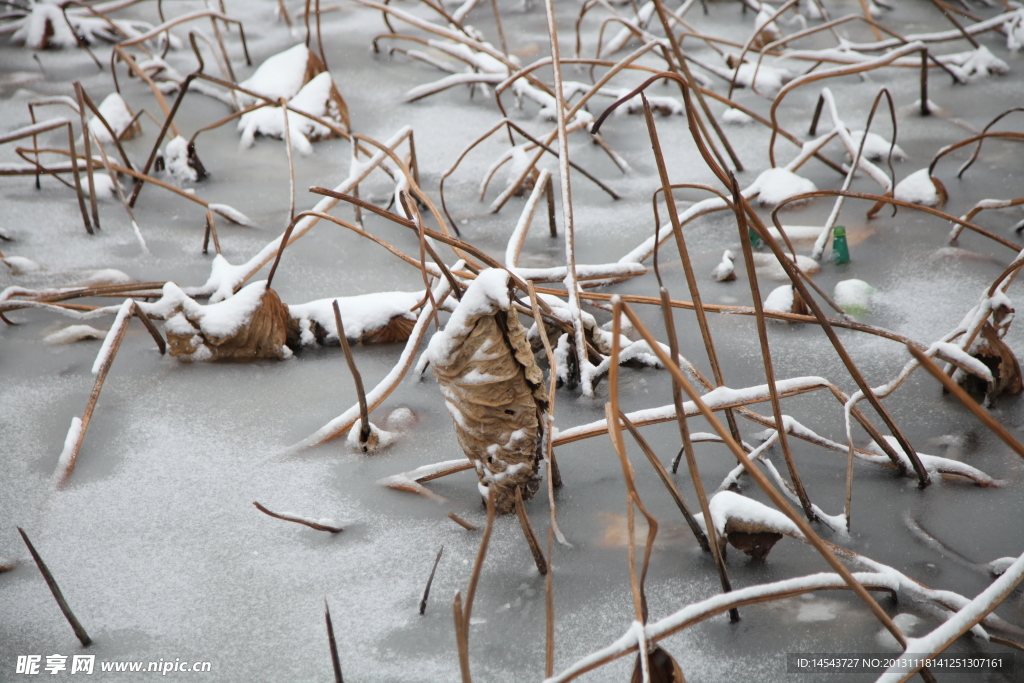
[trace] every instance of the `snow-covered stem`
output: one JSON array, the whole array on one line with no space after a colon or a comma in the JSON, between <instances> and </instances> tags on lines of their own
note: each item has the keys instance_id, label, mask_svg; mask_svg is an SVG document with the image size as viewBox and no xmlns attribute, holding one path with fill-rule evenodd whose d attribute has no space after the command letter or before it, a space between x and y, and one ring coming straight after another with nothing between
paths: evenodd
<instances>
[{"instance_id":1,"label":"snow-covered stem","mask_svg":"<svg viewBox=\"0 0 1024 683\"><path fill-rule=\"evenodd\" d=\"M877 58L850 66L842 66L823 70L819 70L797 78L784 85L773 101L770 110L770 116L773 126L773 130L769 144L769 157L771 165L775 166L774 146L778 135L776 128L778 124L777 115L778 107L788 93L804 84L828 78L859 73L884 66L912 52L927 51L926 47L923 43L916 41L901 46ZM927 93L922 94L922 102L927 101Z\"/></svg>"},{"instance_id":2,"label":"snow-covered stem","mask_svg":"<svg viewBox=\"0 0 1024 683\"><path fill-rule=\"evenodd\" d=\"M225 298L273 259L281 246L283 234L270 242L245 263L235 266L225 262L224 272L213 274L202 289L214 299ZM359 163L353 161L349 176L333 189L338 193L348 193L368 176L372 171L383 163L388 156L384 149L379 149L370 159ZM288 241L289 244L305 235L319 220L319 216L311 215L297 222ZM394 149L412 133L411 127L405 126L383 144L381 148ZM335 206L339 200L332 197L324 197L310 211L325 213Z\"/></svg>"},{"instance_id":3,"label":"snow-covered stem","mask_svg":"<svg viewBox=\"0 0 1024 683\"><path fill-rule=\"evenodd\" d=\"M651 344L653 349L701 413L723 440L738 461L742 463L751 477L778 508L791 520L825 560L843 579L865 603L871 611L901 645L906 645L906 640L899 629L886 613L828 548L807 522L794 510L790 507L782 494L777 491L765 476L750 460L744 451L701 398L689 381L667 355L656 345L653 338L636 315L628 305L623 305L623 311L643 337Z\"/></svg>"},{"instance_id":4,"label":"snow-covered stem","mask_svg":"<svg viewBox=\"0 0 1024 683\"><path fill-rule=\"evenodd\" d=\"M557 395L558 373L557 361L543 320L536 290L532 282L527 281L527 289L531 304L531 312L539 333L548 363L549 381L547 410L542 416L544 423L544 439L543 443L544 455L547 467L547 483L550 517L550 527L561 545L571 547L559 527L555 500L554 489L561 486L561 479L554 453L554 441L556 429L554 425L554 414ZM552 556L549 550L548 558Z\"/></svg>"},{"instance_id":5,"label":"snow-covered stem","mask_svg":"<svg viewBox=\"0 0 1024 683\"><path fill-rule=\"evenodd\" d=\"M961 636L973 628L1005 599L1024 578L1024 555L1020 555L1006 571L974 599L962 607L940 626L925 636L907 639L903 653L914 653L914 661L921 661L942 652ZM897 666L893 666L877 679L877 683L901 683L911 678L920 670L920 665L909 671Z\"/></svg>"},{"instance_id":6,"label":"snow-covered stem","mask_svg":"<svg viewBox=\"0 0 1024 683\"><path fill-rule=\"evenodd\" d=\"M566 272L564 283L568 293L569 308L572 315L576 356L580 375L580 384L584 396L593 398L593 366L590 361L580 313L580 303L577 278L575 268L575 235L568 158L569 154L568 143L567 118L560 61L557 28L554 10L553 0L545 0L545 5L553 65L557 129L560 190L565 244Z\"/></svg>"},{"instance_id":7,"label":"snow-covered stem","mask_svg":"<svg viewBox=\"0 0 1024 683\"><path fill-rule=\"evenodd\" d=\"M527 234L530 228L536 209L542 198L551 179L551 173L545 169L541 172L525 205L513 232L508 241L505 254L505 266L512 269L517 266L520 253Z\"/></svg>"},{"instance_id":8,"label":"snow-covered stem","mask_svg":"<svg viewBox=\"0 0 1024 683\"><path fill-rule=\"evenodd\" d=\"M999 437L1002 441L1019 455L1024 458L1024 446L1003 426L997 422L994 418L972 399L962 387L950 378L932 361L921 351L912 346L908 345L908 349L927 371L942 383L945 389L953 394L977 417Z\"/></svg>"},{"instance_id":9,"label":"snow-covered stem","mask_svg":"<svg viewBox=\"0 0 1024 683\"><path fill-rule=\"evenodd\" d=\"M275 513L254 500L253 504L259 511L271 517L300 524L318 530L333 533L338 533L344 530L339 523L332 519L326 518L315 519L288 512Z\"/></svg>"},{"instance_id":10,"label":"snow-covered stem","mask_svg":"<svg viewBox=\"0 0 1024 683\"><path fill-rule=\"evenodd\" d=\"M74 467L101 390L114 358L124 337L128 324L131 320L134 303L133 299L126 299L119 308L116 318L106 336L92 368L92 374L97 375L81 419L75 418L68 433L54 476L55 483L60 488L68 478Z\"/></svg>"},{"instance_id":11,"label":"snow-covered stem","mask_svg":"<svg viewBox=\"0 0 1024 683\"><path fill-rule=\"evenodd\" d=\"M737 607L793 597L820 590L841 590L849 587L841 576L833 573L819 573L735 590L729 593L721 594L687 606L664 618L647 625L644 629L644 635L649 642L662 639L712 617ZM594 652L579 660L556 676L545 679L544 683L564 683L575 679L585 673L637 650L638 644L638 633L631 627L625 634L610 645ZM852 575L865 587L872 590L892 591L893 587L885 574L867 572Z\"/></svg>"},{"instance_id":12,"label":"snow-covered stem","mask_svg":"<svg viewBox=\"0 0 1024 683\"><path fill-rule=\"evenodd\" d=\"M775 373L770 350L761 294L753 258L753 252L748 224L742 208L739 204L739 187L734 175L732 178L733 206L746 267L748 280L755 311L756 325L772 410L782 452L800 503L809 521L813 522L817 517L801 479L792 456L786 436L787 432L775 382Z\"/></svg>"}]
</instances>

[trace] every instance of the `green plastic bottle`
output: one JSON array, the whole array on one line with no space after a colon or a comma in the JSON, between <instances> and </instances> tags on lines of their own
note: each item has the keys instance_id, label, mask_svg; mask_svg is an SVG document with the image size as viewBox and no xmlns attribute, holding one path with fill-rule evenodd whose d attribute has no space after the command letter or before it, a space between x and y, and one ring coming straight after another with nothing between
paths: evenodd
<instances>
[{"instance_id":1,"label":"green plastic bottle","mask_svg":"<svg viewBox=\"0 0 1024 683\"><path fill-rule=\"evenodd\" d=\"M762 245L762 241L758 234L751 228L748 228L748 234L751 245L754 248L760 248Z\"/></svg>"},{"instance_id":2,"label":"green plastic bottle","mask_svg":"<svg viewBox=\"0 0 1024 683\"><path fill-rule=\"evenodd\" d=\"M832 248L833 254L833 261L836 265L850 263L850 257L846 234L846 230L844 226L838 225L834 227L833 236L834 236Z\"/></svg>"}]
</instances>

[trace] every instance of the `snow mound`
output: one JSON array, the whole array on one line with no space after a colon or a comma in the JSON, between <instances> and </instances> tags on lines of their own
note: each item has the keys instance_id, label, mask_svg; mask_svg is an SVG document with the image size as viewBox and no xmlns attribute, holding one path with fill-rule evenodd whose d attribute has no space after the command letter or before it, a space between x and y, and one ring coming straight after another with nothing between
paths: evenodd
<instances>
[{"instance_id":1,"label":"snow mound","mask_svg":"<svg viewBox=\"0 0 1024 683\"><path fill-rule=\"evenodd\" d=\"M755 183L759 190L759 202L765 206L775 206L789 198L800 194L817 191L817 187L813 182L798 175L784 168L770 168L761 173L756 180Z\"/></svg>"}]
</instances>

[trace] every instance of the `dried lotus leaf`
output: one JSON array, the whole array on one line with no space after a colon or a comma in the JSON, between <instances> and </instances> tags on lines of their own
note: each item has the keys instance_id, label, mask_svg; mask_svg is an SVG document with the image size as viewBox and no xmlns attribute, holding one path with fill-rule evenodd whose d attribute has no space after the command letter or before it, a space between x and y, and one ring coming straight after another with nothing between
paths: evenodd
<instances>
[{"instance_id":1,"label":"dried lotus leaf","mask_svg":"<svg viewBox=\"0 0 1024 683\"><path fill-rule=\"evenodd\" d=\"M1003 395L1015 395L1020 393L1023 387L1020 366L1013 352L1003 340L995 327L986 321L981 331L981 340L975 344L970 354L987 366L991 371L994 381L991 386L986 386L977 378L972 375L966 375L964 382L968 390L975 390L986 393L986 399L990 402Z\"/></svg>"},{"instance_id":2,"label":"dried lotus leaf","mask_svg":"<svg viewBox=\"0 0 1024 683\"><path fill-rule=\"evenodd\" d=\"M290 351L286 347L297 343L297 328L288 311L274 290L259 283L249 286L263 286L264 290L260 296L258 302L248 313L239 326L228 334L216 335L205 320L206 314L213 306L223 306L232 300L206 306L193 305L184 308L167 322L166 330L170 355L187 360L246 361L265 359L280 359L290 356Z\"/></svg>"},{"instance_id":3,"label":"dried lotus leaf","mask_svg":"<svg viewBox=\"0 0 1024 683\"><path fill-rule=\"evenodd\" d=\"M678 663L672 656L659 646L655 646L648 655L649 683L685 683L685 679ZM638 653L632 677L630 683L642 683L643 678L642 664Z\"/></svg>"},{"instance_id":4,"label":"dried lotus leaf","mask_svg":"<svg viewBox=\"0 0 1024 683\"><path fill-rule=\"evenodd\" d=\"M327 109L329 117L348 131L350 128L350 119L347 105L332 79ZM328 71L322 60L310 49L308 56L302 84L308 83L319 74ZM328 137L337 137L332 132Z\"/></svg>"},{"instance_id":5,"label":"dried lotus leaf","mask_svg":"<svg viewBox=\"0 0 1024 683\"><path fill-rule=\"evenodd\" d=\"M530 499L539 486L538 466L541 458L540 446L542 430L537 414L546 407L543 374L536 364L524 330L514 310L510 310L505 271L484 271L467 291L445 329L431 340L430 357L434 374L441 386L462 449L474 464L482 488L494 487L497 511L507 513L514 509L516 488L520 488L524 499ZM495 292L506 286L503 297Z\"/></svg>"}]
</instances>

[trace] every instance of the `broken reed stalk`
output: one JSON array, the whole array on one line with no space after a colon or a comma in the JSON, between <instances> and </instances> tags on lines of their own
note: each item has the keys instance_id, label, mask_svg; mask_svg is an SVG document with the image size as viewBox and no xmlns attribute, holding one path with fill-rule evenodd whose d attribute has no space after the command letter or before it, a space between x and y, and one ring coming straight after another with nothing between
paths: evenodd
<instances>
[{"instance_id":1,"label":"broken reed stalk","mask_svg":"<svg viewBox=\"0 0 1024 683\"><path fill-rule=\"evenodd\" d=\"M548 573L548 564L540 547L525 509L522 498L521 489L517 486L515 496L515 511L521 527L528 543L539 573L543 576Z\"/></svg>"},{"instance_id":2,"label":"broken reed stalk","mask_svg":"<svg viewBox=\"0 0 1024 683\"><path fill-rule=\"evenodd\" d=\"M218 236L215 225L215 214L211 211L206 211L205 226L202 252L204 255L208 253L208 246L211 235L216 254L221 254L221 249Z\"/></svg>"},{"instance_id":3,"label":"broken reed stalk","mask_svg":"<svg viewBox=\"0 0 1024 683\"><path fill-rule=\"evenodd\" d=\"M554 663L554 606L553 583L553 568L549 565L549 570L545 577L545 677L549 678L553 675ZM547 556L550 561L553 556L553 545L555 530L552 525L549 529L547 549Z\"/></svg>"},{"instance_id":4,"label":"broken reed stalk","mask_svg":"<svg viewBox=\"0 0 1024 683\"><path fill-rule=\"evenodd\" d=\"M609 435L623 471L623 475L627 491L627 518L629 537L628 555L630 566L630 576L637 621L646 625L648 613L645 591L645 582L654 541L658 530L657 520L647 511L635 487L635 472L627 456L618 417L622 412L619 407L618 375L620 352L621 316L613 319L611 359L609 370L609 402L605 404L605 413L609 426ZM635 532L634 505L639 509L647 522L648 530L642 567L640 576L636 576L635 555ZM648 651L644 649L640 655L643 671L649 670L647 659Z\"/></svg>"},{"instance_id":5,"label":"broken reed stalk","mask_svg":"<svg viewBox=\"0 0 1024 683\"><path fill-rule=\"evenodd\" d=\"M746 471L777 507L790 518L809 542L865 603L886 629L905 649L906 640L902 633L886 613L829 549L804 518L791 507L785 498L756 466L704 402L685 376L668 356L629 306L615 298L613 305L615 318L624 313L664 365L671 372L706 420L719 435L738 461L745 467ZM714 522L709 517L706 522L709 529L713 528Z\"/></svg>"},{"instance_id":6,"label":"broken reed stalk","mask_svg":"<svg viewBox=\"0 0 1024 683\"><path fill-rule=\"evenodd\" d=\"M295 173L293 159L292 147L288 116L288 105L286 97L280 97L279 104L283 118L283 129L289 173L289 221L294 220L295 210ZM317 12L318 28L319 26L319 8Z\"/></svg>"},{"instance_id":7,"label":"broken reed stalk","mask_svg":"<svg viewBox=\"0 0 1024 683\"><path fill-rule=\"evenodd\" d=\"M554 81L554 94L556 106L559 173L567 274L564 283L568 292L568 302L570 310L574 312L572 316L577 364L580 369L582 387L584 396L593 396L592 380L588 369L591 365L588 356L584 330L580 313L581 309L575 259L575 237L569 165L569 153L565 99L562 78L557 29L553 0L545 0L545 6Z\"/></svg>"},{"instance_id":8,"label":"broken reed stalk","mask_svg":"<svg viewBox=\"0 0 1024 683\"><path fill-rule=\"evenodd\" d=\"M451 511L447 511L447 517L468 531L475 531L479 529L477 526L465 520ZM469 469L473 466L470 465L463 469Z\"/></svg>"},{"instance_id":9,"label":"broken reed stalk","mask_svg":"<svg viewBox=\"0 0 1024 683\"><path fill-rule=\"evenodd\" d=\"M150 318L137 303L133 301L133 314L138 317L152 337L157 345L161 355L166 355L166 344L162 336Z\"/></svg>"},{"instance_id":10,"label":"broken reed stalk","mask_svg":"<svg viewBox=\"0 0 1024 683\"><path fill-rule=\"evenodd\" d=\"M120 201L129 219L136 237L143 251L148 254L149 250L137 221L118 180L117 175L103 146L97 135L95 138L96 145L101 155L102 163L110 179L113 188ZM83 135L86 136L96 136L93 132L87 128ZM97 228L99 224L97 221Z\"/></svg>"},{"instance_id":11,"label":"broken reed stalk","mask_svg":"<svg viewBox=\"0 0 1024 683\"><path fill-rule=\"evenodd\" d=\"M541 416L545 425L544 436L544 456L548 464L549 471L548 482L548 493L550 513L550 525L561 544L569 546L558 524L554 490L562 486L562 481L554 451L554 413L557 390L557 364L542 316L536 289L532 281L526 283L531 306L531 312L538 329L539 336L544 347L549 369L549 385L547 409Z\"/></svg>"},{"instance_id":12,"label":"broken reed stalk","mask_svg":"<svg viewBox=\"0 0 1024 683\"><path fill-rule=\"evenodd\" d=\"M438 565L443 553L444 547L442 545L437 554L427 581L422 597L420 601L418 610L420 616L424 615L431 587Z\"/></svg>"},{"instance_id":13,"label":"broken reed stalk","mask_svg":"<svg viewBox=\"0 0 1024 683\"><path fill-rule=\"evenodd\" d=\"M59 587L45 563L21 527L17 527L18 531L31 554L46 583L64 616L70 625L83 647L89 646L92 641L69 607Z\"/></svg>"},{"instance_id":14,"label":"broken reed stalk","mask_svg":"<svg viewBox=\"0 0 1024 683\"><path fill-rule=\"evenodd\" d=\"M683 234L666 167L651 109L642 90L640 91L644 105L645 119L652 148L659 174L667 208L677 247L683 266L688 288L692 299L703 341L717 386L726 386L704 309L699 289ZM730 408L726 413L726 418L733 436L738 443L742 443L733 412ZM688 110L688 115L693 119L697 114ZM678 75L672 74L678 82L684 83ZM691 133L697 138L697 132L691 129ZM688 88L683 90L684 94L690 92Z\"/></svg>"},{"instance_id":15,"label":"broken reed stalk","mask_svg":"<svg viewBox=\"0 0 1024 683\"><path fill-rule=\"evenodd\" d=\"M106 338L101 353L106 349L106 354L100 364L99 368L94 368L96 378L78 427L78 434L69 452L65 441L65 452L62 452L56 475L58 488L64 485L71 474L74 467L101 390L106 377L123 339L129 322L131 318L130 314L122 315L125 305L123 304L111 329L107 334L107 339L112 339L108 347ZM126 303L131 302L130 306L134 307L135 302L127 298ZM63 464L63 472L59 471Z\"/></svg>"},{"instance_id":16,"label":"broken reed stalk","mask_svg":"<svg viewBox=\"0 0 1024 683\"><path fill-rule=\"evenodd\" d=\"M734 165L737 172L742 172L744 169L742 164L707 104L700 89L696 87L696 82L687 64L676 36L670 25L666 11L662 0L654 0L654 5L675 57L678 63L678 67L689 86L693 89L702 108L717 136L721 141ZM703 126L695 111L694 115L697 121Z\"/></svg>"},{"instance_id":17,"label":"broken reed stalk","mask_svg":"<svg viewBox=\"0 0 1024 683\"><path fill-rule=\"evenodd\" d=\"M333 627L332 619L329 610L329 606L325 597L325 619L334 676L335 683L343 683L343 679L342 674L339 655Z\"/></svg>"},{"instance_id":18,"label":"broken reed stalk","mask_svg":"<svg viewBox=\"0 0 1024 683\"><path fill-rule=\"evenodd\" d=\"M359 439L360 444L366 444L371 432L366 397L360 374L357 368L345 333L337 299L333 299L332 304L339 341L343 349L346 361L353 378L358 398L361 420Z\"/></svg>"},{"instance_id":19,"label":"broken reed stalk","mask_svg":"<svg viewBox=\"0 0 1024 683\"><path fill-rule=\"evenodd\" d=\"M771 249L791 280L794 290L798 292L810 309L860 390L888 427L910 461L918 478L919 486L923 488L931 483L930 477L912 446L867 382L851 358L818 304L809 293L793 262L787 257L776 240L771 235L749 203L740 195L739 200L755 231L765 244ZM879 446L893 462L902 468L902 462L889 444L873 426L869 427L866 419L860 422Z\"/></svg>"},{"instance_id":20,"label":"broken reed stalk","mask_svg":"<svg viewBox=\"0 0 1024 683\"><path fill-rule=\"evenodd\" d=\"M456 642L462 683L472 683L469 666L468 649L468 624L464 623L463 609L461 595L457 590L452 605Z\"/></svg>"},{"instance_id":21,"label":"broken reed stalk","mask_svg":"<svg viewBox=\"0 0 1024 683\"><path fill-rule=\"evenodd\" d=\"M92 159L90 135L86 114L86 107L83 94L83 86L77 81L73 84L76 97L81 126L83 142L83 148L86 167L87 182L93 223L96 229L100 229L100 224Z\"/></svg>"},{"instance_id":22,"label":"broken reed stalk","mask_svg":"<svg viewBox=\"0 0 1024 683\"><path fill-rule=\"evenodd\" d=\"M1017 454L1024 458L1024 447L1009 432L1005 427L1000 424L986 411L957 383L945 374L939 366L924 353L911 344L907 344L907 349L920 364L942 384L944 388L955 396L980 420Z\"/></svg>"},{"instance_id":23,"label":"broken reed stalk","mask_svg":"<svg viewBox=\"0 0 1024 683\"><path fill-rule=\"evenodd\" d=\"M861 391L884 421L911 462L919 481L919 486L924 487L930 484L930 477L913 448L877 396L873 392L845 349L819 306L808 291L793 262L789 259L746 199L740 194L739 202L758 235L771 250L789 276L793 286L811 309L815 317ZM728 175L712 158L693 122L694 115L688 86L682 89L692 137L704 161L724 185L730 186ZM591 128L596 130L613 110L644 90L659 78L670 78L686 86L679 74L663 72L649 78L634 90L620 98L599 117ZM903 469L902 461L885 439L872 427L865 426L869 433L886 455L899 467ZM675 216L673 226L677 239L681 238L674 202L668 202L670 217ZM656 131L652 129L652 146L656 141ZM773 120L775 108L779 101L777 96L772 108ZM837 75L838 71L832 70L829 75ZM663 186L668 186L667 179L663 179ZM666 197L671 194L666 189ZM684 267L688 263L684 257Z\"/></svg>"},{"instance_id":24,"label":"broken reed stalk","mask_svg":"<svg viewBox=\"0 0 1024 683\"><path fill-rule=\"evenodd\" d=\"M509 53L508 47L503 27L497 2L497 0L491 0L491 5L502 50L504 54L508 55Z\"/></svg>"},{"instance_id":25,"label":"broken reed stalk","mask_svg":"<svg viewBox=\"0 0 1024 683\"><path fill-rule=\"evenodd\" d=\"M624 412L620 411L619 417L653 467L673 499L702 549L707 553L711 550L707 537L696 521L671 478L653 450Z\"/></svg>"},{"instance_id":26,"label":"broken reed stalk","mask_svg":"<svg viewBox=\"0 0 1024 683\"><path fill-rule=\"evenodd\" d=\"M464 607L462 602L461 593L457 592L453 604L457 645L463 683L472 683L469 661L469 628L473 603L480 574L492 531L496 511L494 490L489 487L487 499L487 521L467 590L467 595Z\"/></svg>"},{"instance_id":27,"label":"broken reed stalk","mask_svg":"<svg viewBox=\"0 0 1024 683\"><path fill-rule=\"evenodd\" d=\"M675 380L673 375L673 400L682 442L682 451L685 455L691 479L705 523L706 535L701 532L691 515L687 520L688 524L692 522L697 541L705 551L710 551L724 592L731 592L731 583L727 570L716 530L711 519L709 504L696 460L688 425L681 401L681 387ZM667 289L661 287L662 308L673 362L678 370L678 342L671 307L667 305L669 299ZM671 483L656 457L652 459L648 456L658 473L667 486ZM617 344L619 331L621 324L621 316L613 317L613 345ZM643 441L624 413L619 414L640 444ZM733 609L729 612L732 623L738 621L740 617L737 609ZM680 495L677 505L683 501Z\"/></svg>"},{"instance_id":28,"label":"broken reed stalk","mask_svg":"<svg viewBox=\"0 0 1024 683\"><path fill-rule=\"evenodd\" d=\"M797 469L788 443L787 432L775 382L775 374L772 360L759 285L753 259L753 252L748 223L739 204L740 191L735 176L730 173L733 207L741 243L755 315L757 331L769 395L780 446L802 508L808 520L813 523L817 518Z\"/></svg>"},{"instance_id":29,"label":"broken reed stalk","mask_svg":"<svg viewBox=\"0 0 1024 683\"><path fill-rule=\"evenodd\" d=\"M282 513L275 513L254 500L253 504L258 510L271 517L300 524L317 530L326 531L332 533L338 533L344 531L344 528L320 524L309 519Z\"/></svg>"}]
</instances>

